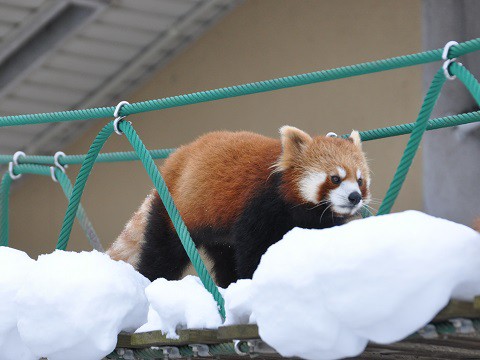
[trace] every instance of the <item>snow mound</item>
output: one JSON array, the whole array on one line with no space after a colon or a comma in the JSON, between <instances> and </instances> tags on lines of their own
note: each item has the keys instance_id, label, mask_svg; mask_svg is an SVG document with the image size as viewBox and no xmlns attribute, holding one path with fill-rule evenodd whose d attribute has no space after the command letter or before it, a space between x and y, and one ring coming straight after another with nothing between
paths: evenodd
<instances>
[{"instance_id":1,"label":"snow mound","mask_svg":"<svg viewBox=\"0 0 480 360\"><path fill-rule=\"evenodd\" d=\"M154 310L152 306L150 305L148 310L147 323L146 323L136 330L135 333L149 332L153 331L157 331L165 328L164 322L163 322L158 313Z\"/></svg>"},{"instance_id":2,"label":"snow mound","mask_svg":"<svg viewBox=\"0 0 480 360\"><path fill-rule=\"evenodd\" d=\"M148 323L136 332L150 331L154 329L161 330L168 338L177 339L176 329L181 328L190 328L188 329L202 328L213 329L223 324L217 308L217 304L212 295L206 290L198 277L192 276L188 276L178 281L168 281L162 278L158 279L153 282L146 288L145 292L152 308L157 314L150 313L150 320L158 322L155 324Z\"/></svg>"},{"instance_id":3,"label":"snow mound","mask_svg":"<svg viewBox=\"0 0 480 360\"><path fill-rule=\"evenodd\" d=\"M233 283L224 291L225 309L226 313L225 326L230 325L243 324L256 323L254 315L252 312L252 284L251 280L243 279L236 282L237 283Z\"/></svg>"},{"instance_id":4,"label":"snow mound","mask_svg":"<svg viewBox=\"0 0 480 360\"><path fill-rule=\"evenodd\" d=\"M333 359L354 356L361 353L369 340L380 343L394 342L404 338L429 322L447 303L452 296L459 299L471 300L475 294L480 294L480 235L468 227L445 220L432 217L416 211L407 212L358 220L342 226L321 230L294 229L285 235L284 239L268 249L253 277L251 299L253 312L256 317L261 337L285 357L296 356L308 359Z\"/></svg>"},{"instance_id":5,"label":"snow mound","mask_svg":"<svg viewBox=\"0 0 480 360\"><path fill-rule=\"evenodd\" d=\"M37 358L25 345L20 338L17 328L17 310L14 300L17 293L27 277L32 267L36 263L28 255L21 251L5 247L0 247L0 345L0 359L5 360L36 360Z\"/></svg>"},{"instance_id":6,"label":"snow mound","mask_svg":"<svg viewBox=\"0 0 480 360\"><path fill-rule=\"evenodd\" d=\"M23 285L16 297L18 312L18 330L23 341L37 357L46 357L50 360L98 360L109 354L115 347L118 333L123 330L132 331L145 323L147 319L148 303L144 291L149 281L133 269L132 265L111 260L107 255L95 251L78 253L59 251L39 257L28 277L23 280Z\"/></svg>"}]
</instances>

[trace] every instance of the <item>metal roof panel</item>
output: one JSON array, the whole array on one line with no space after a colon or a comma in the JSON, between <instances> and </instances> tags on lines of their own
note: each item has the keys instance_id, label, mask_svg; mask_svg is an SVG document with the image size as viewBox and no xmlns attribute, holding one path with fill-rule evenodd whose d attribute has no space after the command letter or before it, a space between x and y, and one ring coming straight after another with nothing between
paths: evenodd
<instances>
[{"instance_id":1,"label":"metal roof panel","mask_svg":"<svg viewBox=\"0 0 480 360\"><path fill-rule=\"evenodd\" d=\"M79 19L79 25L50 47L45 43L47 52L29 61L13 62L19 69L10 69L15 78L2 88L0 83L0 115L46 112L106 105L114 103L145 81L153 71L164 65L217 20L242 1L240 0L121 0L117 1L83 0L0 0L0 65L20 51L24 53L29 39L58 17L66 6L72 5L71 10L90 8L89 15ZM90 124L82 122L35 125L0 130L0 153L25 149L29 152L43 153L61 149L62 145L74 138Z\"/></svg>"}]
</instances>

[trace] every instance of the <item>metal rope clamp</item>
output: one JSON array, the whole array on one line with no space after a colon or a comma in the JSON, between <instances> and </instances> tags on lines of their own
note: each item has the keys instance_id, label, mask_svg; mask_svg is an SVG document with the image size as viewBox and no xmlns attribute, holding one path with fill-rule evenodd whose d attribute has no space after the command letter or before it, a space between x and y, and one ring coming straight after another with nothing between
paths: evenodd
<instances>
[{"instance_id":1,"label":"metal rope clamp","mask_svg":"<svg viewBox=\"0 0 480 360\"><path fill-rule=\"evenodd\" d=\"M456 76L450 74L449 70L448 70L450 65L458 59L456 58L448 58L448 54L451 47L459 44L455 41L449 41L445 46L442 55L442 59L444 60L443 69L445 77L449 80L453 80L456 79Z\"/></svg>"},{"instance_id":2,"label":"metal rope clamp","mask_svg":"<svg viewBox=\"0 0 480 360\"><path fill-rule=\"evenodd\" d=\"M8 166L9 172L9 174L12 180L20 179L19 178L23 175L21 174L15 175L13 171L13 167L19 165L18 163L18 159L20 156L24 157L27 155L22 151L17 151L13 156L12 160L13 161L9 162L9 168Z\"/></svg>"},{"instance_id":3,"label":"metal rope clamp","mask_svg":"<svg viewBox=\"0 0 480 360\"><path fill-rule=\"evenodd\" d=\"M60 169L65 175L66 171L65 169L69 166L67 165L61 165L59 161L59 157L61 156L63 157L67 155L64 152L60 151L59 151L54 154L54 162L55 166L51 166L50 169L51 177L54 182L58 182L58 180L55 174L55 171L58 167L59 171Z\"/></svg>"},{"instance_id":4,"label":"metal rope clamp","mask_svg":"<svg viewBox=\"0 0 480 360\"><path fill-rule=\"evenodd\" d=\"M233 340L234 346L234 351L235 351L237 355L244 356L249 355L249 353L247 352L243 352L240 348L241 343L245 341L239 340Z\"/></svg>"},{"instance_id":5,"label":"metal rope clamp","mask_svg":"<svg viewBox=\"0 0 480 360\"><path fill-rule=\"evenodd\" d=\"M118 135L122 135L123 133L119 128L118 126L120 121L127 117L125 116L120 116L119 113L122 107L129 104L130 103L126 101L122 101L118 103L114 111L114 115L115 119L113 124L114 128L114 130Z\"/></svg>"},{"instance_id":6,"label":"metal rope clamp","mask_svg":"<svg viewBox=\"0 0 480 360\"><path fill-rule=\"evenodd\" d=\"M178 359L182 357L180 353L179 348L174 346L165 346L161 347L151 347L151 349L159 351L162 351L164 360L173 359Z\"/></svg>"},{"instance_id":7,"label":"metal rope clamp","mask_svg":"<svg viewBox=\"0 0 480 360\"><path fill-rule=\"evenodd\" d=\"M191 349L192 347L193 357L210 357L209 349L208 345L204 344L190 344L188 345Z\"/></svg>"}]
</instances>

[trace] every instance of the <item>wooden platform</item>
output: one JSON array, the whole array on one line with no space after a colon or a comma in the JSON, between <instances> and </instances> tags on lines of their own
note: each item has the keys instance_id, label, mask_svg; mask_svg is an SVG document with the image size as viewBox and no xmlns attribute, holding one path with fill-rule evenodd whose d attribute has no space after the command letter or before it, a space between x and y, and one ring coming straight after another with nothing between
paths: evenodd
<instances>
[{"instance_id":1,"label":"wooden platform","mask_svg":"<svg viewBox=\"0 0 480 360\"><path fill-rule=\"evenodd\" d=\"M432 325L400 342L388 345L370 344L362 355L356 359L480 359L480 301L470 302L453 301L432 320ZM256 359L263 359L282 358L266 344L261 341L257 325L238 325L221 327L217 330L179 330L179 339L174 340L168 339L159 331L135 334L119 334L117 348L122 350L109 358L125 358L118 353L129 352L125 359L132 358L152 359L157 358L168 358L168 356L156 356L162 351L171 347L183 357L192 357L184 354L190 354L193 344L203 344L209 346L210 351L216 354L210 358L232 359L240 357L233 350L234 341L237 341L237 350L247 353L252 350ZM473 321L447 321L454 318L471 319L477 319Z\"/></svg>"}]
</instances>

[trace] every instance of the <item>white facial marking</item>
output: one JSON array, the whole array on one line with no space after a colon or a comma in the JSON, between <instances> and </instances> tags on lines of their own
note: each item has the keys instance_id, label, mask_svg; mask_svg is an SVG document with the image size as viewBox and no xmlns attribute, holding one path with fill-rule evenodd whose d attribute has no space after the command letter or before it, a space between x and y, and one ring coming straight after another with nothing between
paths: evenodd
<instances>
[{"instance_id":1,"label":"white facial marking","mask_svg":"<svg viewBox=\"0 0 480 360\"><path fill-rule=\"evenodd\" d=\"M346 173L345 169L341 168L342 167L337 167L338 174L341 179L344 179L346 177Z\"/></svg>"},{"instance_id":2,"label":"white facial marking","mask_svg":"<svg viewBox=\"0 0 480 360\"><path fill-rule=\"evenodd\" d=\"M319 201L318 196L319 189L321 185L325 182L326 178L326 173L322 172L309 172L305 177L300 180L299 187L300 192L302 196L305 200L316 204Z\"/></svg>"},{"instance_id":3,"label":"white facial marking","mask_svg":"<svg viewBox=\"0 0 480 360\"><path fill-rule=\"evenodd\" d=\"M330 201L332 205L333 210L337 213L346 215L348 214L352 215L360 209L363 204L363 199L356 205L352 207L348 197L352 192L357 192L361 193L357 182L348 180L342 182L338 187L330 192Z\"/></svg>"},{"instance_id":4,"label":"white facial marking","mask_svg":"<svg viewBox=\"0 0 480 360\"><path fill-rule=\"evenodd\" d=\"M358 168L357 172L356 176L357 174L357 179L358 179L362 178L362 174L360 168L359 170Z\"/></svg>"}]
</instances>

